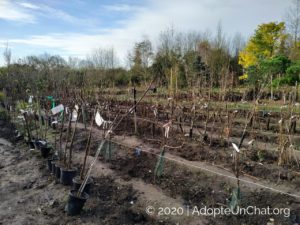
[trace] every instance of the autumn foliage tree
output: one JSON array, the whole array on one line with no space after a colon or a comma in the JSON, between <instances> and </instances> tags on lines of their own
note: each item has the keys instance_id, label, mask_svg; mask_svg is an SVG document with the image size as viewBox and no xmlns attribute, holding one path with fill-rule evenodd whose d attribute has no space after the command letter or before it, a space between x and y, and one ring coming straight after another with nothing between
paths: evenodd
<instances>
[{"instance_id":1,"label":"autumn foliage tree","mask_svg":"<svg viewBox=\"0 0 300 225\"><path fill-rule=\"evenodd\" d=\"M246 69L251 66L257 66L260 60L261 60L270 58L275 55L284 53L285 49L285 43L287 36L285 32L285 24L282 22L279 23L271 22L270 23L262 24L258 26L258 28L248 42L245 48L240 52L239 59L239 63Z\"/></svg>"},{"instance_id":2,"label":"autumn foliage tree","mask_svg":"<svg viewBox=\"0 0 300 225\"><path fill-rule=\"evenodd\" d=\"M243 67L246 73L244 77L248 78L248 80L255 85L255 90L258 90L259 86L268 83L272 84L274 75L275 75L269 65L272 65L275 59L273 58L279 55L284 55L286 50L286 42L287 36L284 22L277 23L275 22L272 22L259 25L254 34L250 39L243 50L239 53L239 62ZM273 92L272 85L270 85L271 89L271 98L273 98Z\"/></svg>"}]
</instances>

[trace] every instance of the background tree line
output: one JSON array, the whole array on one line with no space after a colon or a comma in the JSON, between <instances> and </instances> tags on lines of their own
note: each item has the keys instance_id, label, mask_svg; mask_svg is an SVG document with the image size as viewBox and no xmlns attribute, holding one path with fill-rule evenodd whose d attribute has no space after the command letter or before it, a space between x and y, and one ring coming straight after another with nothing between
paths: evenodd
<instances>
[{"instance_id":1,"label":"background tree line","mask_svg":"<svg viewBox=\"0 0 300 225\"><path fill-rule=\"evenodd\" d=\"M172 26L162 32L155 46L147 38L135 44L128 54L128 67L121 67L114 48L103 49L99 48L94 50L84 59L71 57L67 60L57 55L44 54L39 56L28 56L15 62L11 62L11 52L8 45L3 54L6 65L0 68L0 89L4 88L12 95L22 95L27 91L52 94L66 87L83 88L87 89L111 87L120 87L142 85L156 77L158 86L169 89L170 93L175 93L179 90L191 90L200 92L217 88L222 92L241 84L257 86L263 80L271 87L277 88L283 85L294 85L299 82L300 64L300 42L299 38L300 28L300 0L295 0L291 8L287 10L285 22L272 22L259 25L247 42L239 32L233 36L228 36L223 32L221 23L219 23L215 32L178 32Z\"/></svg>"}]
</instances>

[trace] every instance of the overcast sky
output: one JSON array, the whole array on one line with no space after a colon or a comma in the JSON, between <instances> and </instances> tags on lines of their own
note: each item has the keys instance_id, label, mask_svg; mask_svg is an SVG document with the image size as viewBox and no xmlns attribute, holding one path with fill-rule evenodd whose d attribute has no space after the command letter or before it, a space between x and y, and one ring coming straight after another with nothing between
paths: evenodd
<instances>
[{"instance_id":1,"label":"overcast sky","mask_svg":"<svg viewBox=\"0 0 300 225\"><path fill-rule=\"evenodd\" d=\"M124 60L129 49L131 49L135 42L139 41L146 36L153 41L157 40L159 33L172 25L176 30L183 31L197 30L204 31L208 29L214 32L219 21L221 21L224 31L228 36L232 36L239 31L245 38L250 36L258 24L273 21L282 21L286 8L290 5L292 0L163 0L26 0L22 1L16 0L0 0L0 64L4 63L2 53L7 42L12 50L13 59L16 60L21 57L33 54L37 55L47 52L51 54L58 54L64 57L73 56L84 57L93 49L98 48L114 47L120 59Z\"/></svg>"}]
</instances>

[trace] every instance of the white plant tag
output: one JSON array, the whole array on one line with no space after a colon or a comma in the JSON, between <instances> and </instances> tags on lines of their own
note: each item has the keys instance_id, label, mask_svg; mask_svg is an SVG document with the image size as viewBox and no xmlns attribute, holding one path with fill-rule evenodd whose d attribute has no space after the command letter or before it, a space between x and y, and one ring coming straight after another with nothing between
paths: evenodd
<instances>
[{"instance_id":1,"label":"white plant tag","mask_svg":"<svg viewBox=\"0 0 300 225\"><path fill-rule=\"evenodd\" d=\"M72 120L70 121L75 122L77 119L78 115L77 110L73 110L72 115Z\"/></svg>"},{"instance_id":2,"label":"white plant tag","mask_svg":"<svg viewBox=\"0 0 300 225\"><path fill-rule=\"evenodd\" d=\"M165 132L164 136L167 138L169 138L169 135L170 127L172 123L171 121L163 125L164 130L165 128Z\"/></svg>"},{"instance_id":3,"label":"white plant tag","mask_svg":"<svg viewBox=\"0 0 300 225\"><path fill-rule=\"evenodd\" d=\"M60 112L64 110L64 106L61 104L51 109L52 114L55 115Z\"/></svg>"},{"instance_id":4,"label":"white plant tag","mask_svg":"<svg viewBox=\"0 0 300 225\"><path fill-rule=\"evenodd\" d=\"M236 144L234 143L232 143L232 145L235 150L235 151L239 153L240 151L240 150Z\"/></svg>"},{"instance_id":5,"label":"white plant tag","mask_svg":"<svg viewBox=\"0 0 300 225\"><path fill-rule=\"evenodd\" d=\"M104 120L101 116L99 112L97 111L95 118L95 121L96 123L99 127L103 124Z\"/></svg>"},{"instance_id":6,"label":"white plant tag","mask_svg":"<svg viewBox=\"0 0 300 225\"><path fill-rule=\"evenodd\" d=\"M32 104L33 100L33 96L29 96L29 98L28 103L31 104Z\"/></svg>"}]
</instances>

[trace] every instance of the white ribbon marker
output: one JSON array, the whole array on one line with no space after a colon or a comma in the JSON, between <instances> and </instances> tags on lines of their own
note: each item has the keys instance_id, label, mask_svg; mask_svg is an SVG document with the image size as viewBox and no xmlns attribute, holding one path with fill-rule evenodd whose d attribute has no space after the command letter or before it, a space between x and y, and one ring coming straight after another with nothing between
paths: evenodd
<instances>
[{"instance_id":1,"label":"white ribbon marker","mask_svg":"<svg viewBox=\"0 0 300 225\"><path fill-rule=\"evenodd\" d=\"M232 145L235 150L235 151L239 153L240 151L240 150L236 144L234 143L232 143Z\"/></svg>"},{"instance_id":2,"label":"white ribbon marker","mask_svg":"<svg viewBox=\"0 0 300 225\"><path fill-rule=\"evenodd\" d=\"M254 143L254 139L253 139L249 141L248 144L248 145L252 145Z\"/></svg>"},{"instance_id":3,"label":"white ribbon marker","mask_svg":"<svg viewBox=\"0 0 300 225\"><path fill-rule=\"evenodd\" d=\"M104 122L104 120L101 116L99 112L97 111L95 118L95 120L96 124L100 127Z\"/></svg>"},{"instance_id":4,"label":"white ribbon marker","mask_svg":"<svg viewBox=\"0 0 300 225\"><path fill-rule=\"evenodd\" d=\"M168 138L169 136L170 127L172 122L171 121L163 125L164 129L165 127L165 137Z\"/></svg>"}]
</instances>

